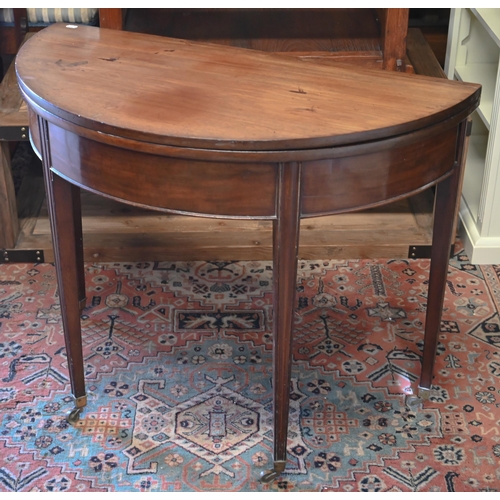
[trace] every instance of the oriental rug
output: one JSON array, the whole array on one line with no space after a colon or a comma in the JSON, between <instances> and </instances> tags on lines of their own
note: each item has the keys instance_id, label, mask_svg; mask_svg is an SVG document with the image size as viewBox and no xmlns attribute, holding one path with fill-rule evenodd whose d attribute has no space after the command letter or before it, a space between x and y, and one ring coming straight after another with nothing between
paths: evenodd
<instances>
[{"instance_id":1,"label":"oriental rug","mask_svg":"<svg viewBox=\"0 0 500 500\"><path fill-rule=\"evenodd\" d=\"M272 463L272 267L270 262L157 262L86 264L87 305L82 315L84 355L89 402L77 424L69 425L64 416L72 407L54 269L52 264L0 264L0 491L82 492L281 491L388 492L500 491L500 266L473 266L461 250L451 261L433 386L429 400L422 405L407 405L418 386L427 296L428 260L389 260L301 261L298 272L287 469L273 484L260 484L259 475Z\"/></svg>"}]
</instances>

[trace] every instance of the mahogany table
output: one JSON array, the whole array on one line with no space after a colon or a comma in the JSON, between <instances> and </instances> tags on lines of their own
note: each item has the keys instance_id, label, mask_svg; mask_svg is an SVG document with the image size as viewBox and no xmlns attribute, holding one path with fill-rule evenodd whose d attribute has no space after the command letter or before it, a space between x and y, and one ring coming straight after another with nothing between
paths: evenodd
<instances>
[{"instance_id":1,"label":"mahogany table","mask_svg":"<svg viewBox=\"0 0 500 500\"><path fill-rule=\"evenodd\" d=\"M77 403L69 420L76 420L86 401L81 335L80 312L85 303L80 195L81 188L130 204L173 213L207 217L270 219L273 223L274 323L273 385L274 395L274 467L262 479L270 482L285 469L291 368L292 321L296 283L300 219L363 209L395 201L436 185L434 228L420 389L430 389L445 288L449 255L464 158L468 117L478 104L480 89L478 85L337 64L325 65L262 52L119 31L60 24L44 29L24 45L16 60L17 79L29 109L31 142L43 161L56 262L61 311L72 392Z\"/></svg>"}]
</instances>

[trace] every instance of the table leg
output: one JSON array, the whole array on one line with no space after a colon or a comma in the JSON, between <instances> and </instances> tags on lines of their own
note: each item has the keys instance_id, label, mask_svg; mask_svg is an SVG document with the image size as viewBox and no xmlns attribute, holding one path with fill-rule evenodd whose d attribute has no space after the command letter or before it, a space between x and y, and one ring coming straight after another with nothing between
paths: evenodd
<instances>
[{"instance_id":1,"label":"table leg","mask_svg":"<svg viewBox=\"0 0 500 500\"><path fill-rule=\"evenodd\" d=\"M461 174L465 159L465 146L466 122L462 122L458 130L458 140L456 164L453 174L438 184L436 194L435 203L433 233L426 319L422 368L418 395L425 398L432 385L433 372L446 285L451 246L453 242L455 226L456 208L460 191Z\"/></svg>"},{"instance_id":2,"label":"table leg","mask_svg":"<svg viewBox=\"0 0 500 500\"><path fill-rule=\"evenodd\" d=\"M301 164L295 163L280 164L280 178L278 198L278 215L273 226L273 257L274 311L273 320L274 326L273 337L273 379L274 401L274 458L273 469L262 474L261 479L262 483L269 483L279 476L284 470L286 464L290 385L291 375L293 319L297 274L297 260L299 239L300 217L300 176Z\"/></svg>"},{"instance_id":3,"label":"table leg","mask_svg":"<svg viewBox=\"0 0 500 500\"><path fill-rule=\"evenodd\" d=\"M82 239L80 212L80 189L51 171L50 149L47 123L41 118L39 124L42 141L42 158L48 206L49 211L57 275L59 299L68 365L69 376L73 395L75 399L75 408L68 414L68 419L71 423L77 420L82 409L87 403L85 385L80 316L80 305L85 294Z\"/></svg>"},{"instance_id":4,"label":"table leg","mask_svg":"<svg viewBox=\"0 0 500 500\"><path fill-rule=\"evenodd\" d=\"M85 267L84 266L83 239L82 222L80 189L78 186L72 185L73 193L72 195L73 207L72 211L74 224L75 238L77 264L78 278L78 291L80 312L82 312L86 305Z\"/></svg>"}]
</instances>

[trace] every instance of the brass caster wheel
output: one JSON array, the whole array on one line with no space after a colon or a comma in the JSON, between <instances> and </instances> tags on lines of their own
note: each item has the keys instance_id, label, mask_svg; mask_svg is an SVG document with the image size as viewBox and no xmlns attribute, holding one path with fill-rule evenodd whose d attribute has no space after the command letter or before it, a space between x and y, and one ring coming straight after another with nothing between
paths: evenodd
<instances>
[{"instance_id":1,"label":"brass caster wheel","mask_svg":"<svg viewBox=\"0 0 500 500\"><path fill-rule=\"evenodd\" d=\"M405 399L405 404L410 410L415 410L422 406L429 398L431 393L430 389L427 389L419 387L418 391L418 395L413 394L411 395L407 395Z\"/></svg>"},{"instance_id":2,"label":"brass caster wheel","mask_svg":"<svg viewBox=\"0 0 500 500\"><path fill-rule=\"evenodd\" d=\"M268 471L264 471L261 473L260 482L264 484L268 484L272 482L279 477L284 470L285 469L286 461L275 461L273 469Z\"/></svg>"},{"instance_id":3,"label":"brass caster wheel","mask_svg":"<svg viewBox=\"0 0 500 500\"><path fill-rule=\"evenodd\" d=\"M260 480L261 483L266 484L272 483L275 479L279 477L280 473L275 470L270 470L268 471L262 471L261 475Z\"/></svg>"},{"instance_id":4,"label":"brass caster wheel","mask_svg":"<svg viewBox=\"0 0 500 500\"><path fill-rule=\"evenodd\" d=\"M80 415L82 411L82 408L75 407L74 409L69 412L66 416L66 418L67 422L73 425L77 422L79 421Z\"/></svg>"},{"instance_id":5,"label":"brass caster wheel","mask_svg":"<svg viewBox=\"0 0 500 500\"><path fill-rule=\"evenodd\" d=\"M67 422L73 425L79 421L80 415L84 408L87 404L87 395L83 395L75 399L75 406L72 410L67 413L66 418Z\"/></svg>"},{"instance_id":6,"label":"brass caster wheel","mask_svg":"<svg viewBox=\"0 0 500 500\"><path fill-rule=\"evenodd\" d=\"M406 396L405 401L405 406L406 406L411 410L416 410L423 402L422 398L419 398L421 397L414 395L410 395L412 396Z\"/></svg>"},{"instance_id":7,"label":"brass caster wheel","mask_svg":"<svg viewBox=\"0 0 500 500\"><path fill-rule=\"evenodd\" d=\"M422 402L428 401L431 395L431 389L426 388L422 388L420 387L418 391L418 395Z\"/></svg>"}]
</instances>

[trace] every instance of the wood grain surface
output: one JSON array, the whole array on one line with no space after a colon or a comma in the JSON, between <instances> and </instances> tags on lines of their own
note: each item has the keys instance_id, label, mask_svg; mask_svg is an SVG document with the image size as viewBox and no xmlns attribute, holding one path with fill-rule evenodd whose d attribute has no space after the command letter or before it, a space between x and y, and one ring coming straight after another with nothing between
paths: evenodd
<instances>
[{"instance_id":1,"label":"wood grain surface","mask_svg":"<svg viewBox=\"0 0 500 500\"><path fill-rule=\"evenodd\" d=\"M298 148L316 148L369 141L409 132L446 119L473 105L479 99L479 87L475 85L385 71L363 69L349 65L324 65L257 51L84 26L72 29L61 23L43 30L26 43L17 57L16 68L22 89L31 99L49 112L74 123L106 133L161 144L222 150L278 150Z\"/></svg>"}]
</instances>

